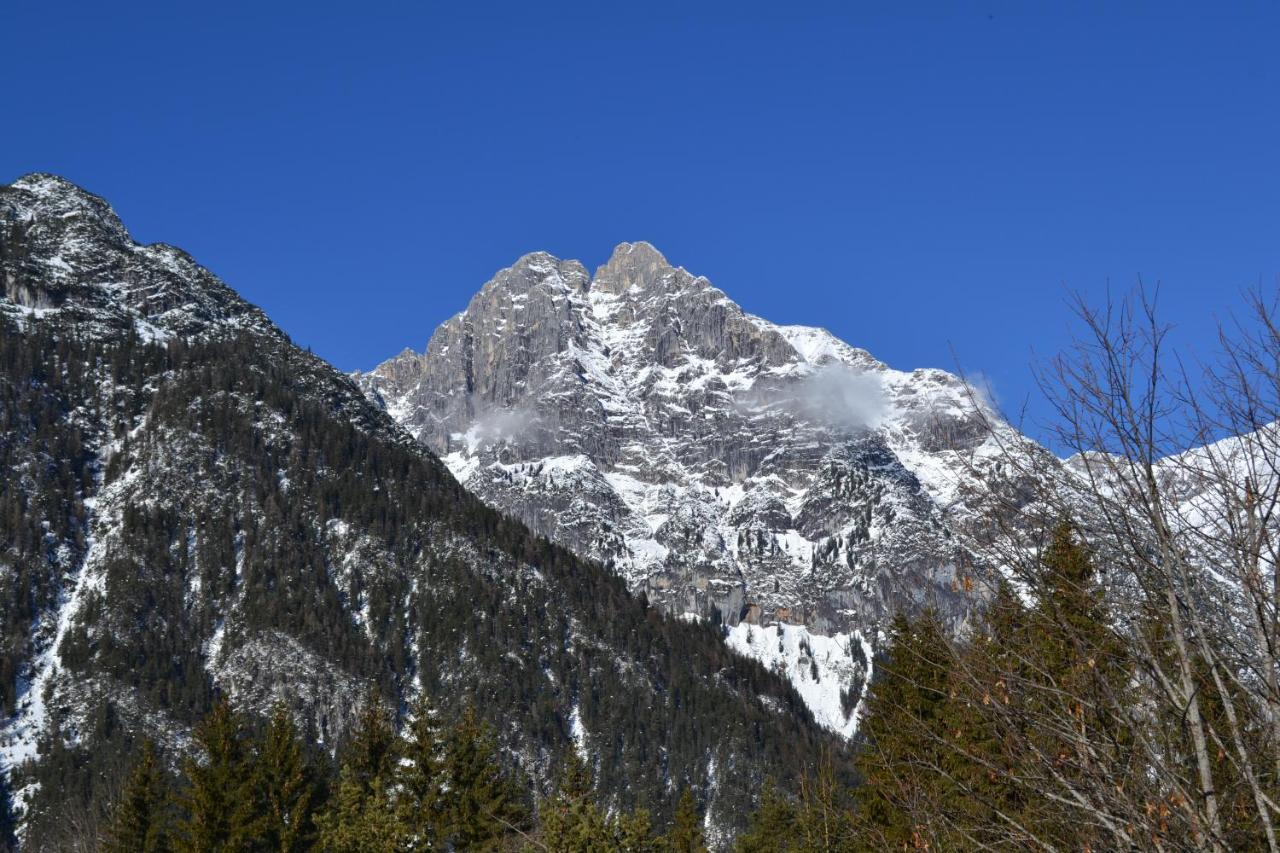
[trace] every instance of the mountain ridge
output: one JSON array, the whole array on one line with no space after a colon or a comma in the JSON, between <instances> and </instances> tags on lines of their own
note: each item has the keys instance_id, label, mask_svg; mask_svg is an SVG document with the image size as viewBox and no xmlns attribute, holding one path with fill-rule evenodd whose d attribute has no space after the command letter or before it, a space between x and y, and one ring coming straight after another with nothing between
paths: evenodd
<instances>
[{"instance_id":1,"label":"mountain ridge","mask_svg":"<svg viewBox=\"0 0 1280 853\"><path fill-rule=\"evenodd\" d=\"M588 748L603 800L622 808L644 801L666 815L680 787L694 789L722 843L740 826L766 773L788 782L829 743L793 689L763 669L737 658L706 628L657 617L607 572L539 538L465 492L441 462L366 398L349 378L295 345L259 310L177 249L136 246L104 201L60 179L37 175L0 188L0 394L7 440L0 448L0 693L0 758L26 846L58 849L72 829L59 816L100 808L131 747L145 735L176 752L217 694L260 716L281 700L326 747L341 741L370 684L399 707L421 689L452 711L470 700L495 727L506 758L545 792L565 751Z\"/></svg>"},{"instance_id":2,"label":"mountain ridge","mask_svg":"<svg viewBox=\"0 0 1280 853\"><path fill-rule=\"evenodd\" d=\"M974 602L968 577L987 570L970 547L991 489L985 481L1007 444L1032 447L963 379L939 370L896 371L821 328L777 325L744 311L709 280L672 265L650 243L621 243L592 276L580 262L532 252L495 274L461 312L440 325L421 354L408 350L354 379L369 395L443 460L466 487L556 542L614 567L632 588L669 613L715 621L736 632L738 623L790 625L808 648L842 636L816 669L807 651L781 661L757 648L755 656L786 672L828 727L851 736L857 715L838 694L866 685L870 663L862 649L875 646L891 612L935 606L957 630ZM815 690L824 673L841 687ZM751 644L736 636L734 648L751 652Z\"/></svg>"}]
</instances>

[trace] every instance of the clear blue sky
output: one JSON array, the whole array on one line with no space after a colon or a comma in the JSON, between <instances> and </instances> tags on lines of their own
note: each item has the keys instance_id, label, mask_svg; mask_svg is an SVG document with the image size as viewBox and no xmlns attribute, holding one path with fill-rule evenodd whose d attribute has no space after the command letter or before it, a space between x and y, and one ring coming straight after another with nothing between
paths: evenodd
<instances>
[{"instance_id":1,"label":"clear blue sky","mask_svg":"<svg viewBox=\"0 0 1280 853\"><path fill-rule=\"evenodd\" d=\"M1217 3L601 3L116 4L8 3L1 13L5 76L0 181L34 170L56 171L111 200L139 240L179 244L271 314L286 330L343 369L368 368L407 345L416 348L498 268L537 248L597 265L620 240L649 239L678 264L712 279L749 310L777 321L821 325L897 367L954 366L953 347L967 369L987 374L1008 409L1033 391L1029 362L1064 343L1066 288L1096 295L1143 280L1162 283L1165 306L1184 343L1208 350L1213 316L1235 305L1241 288L1276 285L1280 257L1280 6L1270 0Z\"/></svg>"}]
</instances>

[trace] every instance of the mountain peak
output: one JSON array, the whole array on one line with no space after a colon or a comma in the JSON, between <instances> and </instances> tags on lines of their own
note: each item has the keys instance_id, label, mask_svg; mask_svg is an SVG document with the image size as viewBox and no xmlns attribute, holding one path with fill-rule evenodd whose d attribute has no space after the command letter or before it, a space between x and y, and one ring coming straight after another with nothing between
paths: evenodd
<instances>
[{"instance_id":1,"label":"mountain peak","mask_svg":"<svg viewBox=\"0 0 1280 853\"><path fill-rule=\"evenodd\" d=\"M550 265L557 265L561 263L561 259L543 250L539 250L521 255L512 266L514 268L523 268Z\"/></svg>"},{"instance_id":2,"label":"mountain peak","mask_svg":"<svg viewBox=\"0 0 1280 853\"><path fill-rule=\"evenodd\" d=\"M633 242L621 242L614 249L606 266L624 259L634 259L638 258L653 259L662 264L669 265L665 257L657 248L647 241L642 240Z\"/></svg>"},{"instance_id":3,"label":"mountain peak","mask_svg":"<svg viewBox=\"0 0 1280 853\"><path fill-rule=\"evenodd\" d=\"M180 249L160 243L143 246L136 243L106 200L61 177L37 171L0 187L0 279L0 313L20 316L56 312L83 334L111 334L131 325L145 339L192 335L227 325L252 326L273 335L281 334L260 311L242 300L239 296Z\"/></svg>"},{"instance_id":4,"label":"mountain peak","mask_svg":"<svg viewBox=\"0 0 1280 853\"><path fill-rule=\"evenodd\" d=\"M6 188L22 193L16 201L18 210L26 215L21 217L30 220L39 218L64 219L78 216L87 218L118 240L132 242L129 233L108 202L61 176L43 172L35 172L22 175ZM7 189L0 184L0 191Z\"/></svg>"},{"instance_id":5,"label":"mountain peak","mask_svg":"<svg viewBox=\"0 0 1280 853\"><path fill-rule=\"evenodd\" d=\"M674 270L671 263L651 244L643 240L632 243L623 242L616 247L608 261L596 270L593 287L608 293L621 294L634 287L644 289L659 281Z\"/></svg>"},{"instance_id":6,"label":"mountain peak","mask_svg":"<svg viewBox=\"0 0 1280 853\"><path fill-rule=\"evenodd\" d=\"M67 193L76 193L84 195L90 195L86 191L70 181L56 174L36 171L26 174L13 181L12 186L43 196Z\"/></svg>"},{"instance_id":7,"label":"mountain peak","mask_svg":"<svg viewBox=\"0 0 1280 853\"><path fill-rule=\"evenodd\" d=\"M875 647L890 615L932 603L952 627L966 620L970 601L956 587L957 570L975 562L966 539L976 505L989 491L986 464L1001 457L988 446L987 418L975 416L964 384L944 372L898 372L820 328L775 324L750 314L707 280L671 265L650 243L621 243L591 281L561 278L565 263L537 253L498 275L470 304L463 320L448 320L432 336L426 356L387 361L359 384L418 440L436 452L467 490L581 556L607 563L653 606L685 618L712 618L729 627L732 647L785 671L823 725L848 737L858 724L847 697L866 685Z\"/></svg>"}]
</instances>

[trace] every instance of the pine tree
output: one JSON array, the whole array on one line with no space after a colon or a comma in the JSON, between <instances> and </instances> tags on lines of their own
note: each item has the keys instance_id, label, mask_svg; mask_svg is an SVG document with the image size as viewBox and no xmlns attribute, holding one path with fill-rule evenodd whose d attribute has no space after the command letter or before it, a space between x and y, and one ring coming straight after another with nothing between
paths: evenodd
<instances>
[{"instance_id":1,"label":"pine tree","mask_svg":"<svg viewBox=\"0 0 1280 853\"><path fill-rule=\"evenodd\" d=\"M262 831L264 817L256 807L253 788L253 758L243 722L225 699L219 699L209 714L195 730L195 739L203 755L203 761L188 757L185 766L187 789L184 798L186 816L179 828L179 848L190 853L249 850Z\"/></svg>"},{"instance_id":2,"label":"pine tree","mask_svg":"<svg viewBox=\"0 0 1280 853\"><path fill-rule=\"evenodd\" d=\"M952 686L952 724L946 740L958 755L952 772L968 796L958 802L955 818L974 842L997 847L1012 844L1035 845L1011 819L1024 823L1029 802L1028 791L1020 782L1027 769L1020 745L1025 727L1020 706L1021 687L1028 671L1026 609L1010 585L1002 582L980 616L973 639L962 651L959 667L965 675Z\"/></svg>"},{"instance_id":3,"label":"pine tree","mask_svg":"<svg viewBox=\"0 0 1280 853\"><path fill-rule=\"evenodd\" d=\"M652 819L648 810L639 808L628 814L623 812L611 820L611 833L616 845L615 849L624 853L658 853L664 849L663 840L654 836Z\"/></svg>"},{"instance_id":4,"label":"pine tree","mask_svg":"<svg viewBox=\"0 0 1280 853\"><path fill-rule=\"evenodd\" d=\"M372 691L367 699L355 732L345 750L336 791L328 808L316 818L321 849L338 853L394 853L402 848L403 832L391 794L398 757L396 738L389 720L389 713L376 691Z\"/></svg>"},{"instance_id":5,"label":"pine tree","mask_svg":"<svg viewBox=\"0 0 1280 853\"><path fill-rule=\"evenodd\" d=\"M678 802L672 826L666 837L667 847L674 853L702 853L706 848L702 821L695 803L691 789L686 786Z\"/></svg>"},{"instance_id":6,"label":"pine tree","mask_svg":"<svg viewBox=\"0 0 1280 853\"><path fill-rule=\"evenodd\" d=\"M496 743L491 732L478 718L473 708L468 707L448 733L443 767L448 791L443 799L444 839L456 847L466 849L481 849L492 846L502 839L523 830L529 820L529 811L524 802L524 789L510 778L498 762Z\"/></svg>"},{"instance_id":7,"label":"pine tree","mask_svg":"<svg viewBox=\"0 0 1280 853\"><path fill-rule=\"evenodd\" d=\"M555 795L541 804L539 811L541 820L539 843L543 848L561 853L656 853L667 850L665 840L654 837L650 814L643 809L610 817L594 802L591 772L575 752L569 752Z\"/></svg>"},{"instance_id":8,"label":"pine tree","mask_svg":"<svg viewBox=\"0 0 1280 853\"><path fill-rule=\"evenodd\" d=\"M0 850L7 851L16 849L16 838L14 834L14 823L10 805L11 799L8 780L4 778L6 774L0 774Z\"/></svg>"},{"instance_id":9,"label":"pine tree","mask_svg":"<svg viewBox=\"0 0 1280 853\"><path fill-rule=\"evenodd\" d=\"M403 760L399 763L396 773L398 799L397 808L405 836L412 850L434 850L445 820L443 799L444 763L444 749L436 709L432 706L424 693L414 704L403 747Z\"/></svg>"},{"instance_id":10,"label":"pine tree","mask_svg":"<svg viewBox=\"0 0 1280 853\"><path fill-rule=\"evenodd\" d=\"M359 783L367 786L379 779L389 782L399 759L397 739L390 720L391 715L375 687L366 700L354 733L345 751L346 761Z\"/></svg>"},{"instance_id":11,"label":"pine tree","mask_svg":"<svg viewBox=\"0 0 1280 853\"><path fill-rule=\"evenodd\" d=\"M1050 671L1066 679L1074 687L1087 690L1100 666L1111 667L1121 663L1121 647L1110 628L1102 588L1087 548L1076 540L1074 531L1069 523L1063 522L1054 527L1049 544L1041 558L1043 568L1038 600L1029 617L1029 628L1036 642L1036 657Z\"/></svg>"},{"instance_id":12,"label":"pine tree","mask_svg":"<svg viewBox=\"0 0 1280 853\"><path fill-rule=\"evenodd\" d=\"M948 830L955 795L953 783L943 777L942 769L954 766L957 757L946 742L954 709L949 690L950 652L935 615L928 611L914 622L899 614L893 619L888 652L877 670L861 727L867 742L856 762L866 784L857 792L859 820L872 844L892 848L907 848L936 841L945 847L952 846L938 839Z\"/></svg>"},{"instance_id":13,"label":"pine tree","mask_svg":"<svg viewBox=\"0 0 1280 853\"><path fill-rule=\"evenodd\" d=\"M736 847L739 853L773 853L795 850L796 838L797 806L781 792L773 780L766 780L759 808L753 814L746 830L739 836Z\"/></svg>"},{"instance_id":14,"label":"pine tree","mask_svg":"<svg viewBox=\"0 0 1280 853\"><path fill-rule=\"evenodd\" d=\"M539 805L540 831L540 842L546 849L579 853L589 853L602 849L609 839L606 828L604 815L591 799L593 785L590 772L575 751L569 751L555 794Z\"/></svg>"},{"instance_id":15,"label":"pine tree","mask_svg":"<svg viewBox=\"0 0 1280 853\"><path fill-rule=\"evenodd\" d=\"M148 740L143 743L139 756L127 781L108 828L104 848L109 853L156 853L170 849L172 838L172 816L169 780L157 757L153 743Z\"/></svg>"},{"instance_id":16,"label":"pine tree","mask_svg":"<svg viewBox=\"0 0 1280 853\"><path fill-rule=\"evenodd\" d=\"M308 849L314 840L315 829L312 812L315 803L318 783L314 769L307 758L292 717L287 708L281 705L275 709L260 743L256 767L255 784L261 808L265 816L262 828L262 843L270 850L285 853Z\"/></svg>"},{"instance_id":17,"label":"pine tree","mask_svg":"<svg viewBox=\"0 0 1280 853\"><path fill-rule=\"evenodd\" d=\"M1105 769L1121 766L1132 736L1126 721L1107 711L1109 694L1127 682L1129 669L1121 643L1110 625L1102 591L1089 555L1066 523L1053 529L1034 584L1035 604L1027 608L1008 585L1002 585L986 608L970 642L950 643L931 612L913 621L900 616L893 621L891 641L872 688L862 726L866 742L857 762L866 784L858 790L858 822L873 846L904 847L1022 849L1046 838L1072 849L1096 848L1102 839L1073 806L1063 786L1080 784L1082 791L1122 781L1108 778ZM1045 785L1058 786L1060 797L1048 797ZM811 813L801 806L799 818Z\"/></svg>"},{"instance_id":18,"label":"pine tree","mask_svg":"<svg viewBox=\"0 0 1280 853\"><path fill-rule=\"evenodd\" d=\"M848 787L837 778L833 757L829 754L824 757L815 774L802 780L799 805L794 814L794 850L816 853L832 853L856 848L860 839L859 830L854 817L854 804Z\"/></svg>"},{"instance_id":19,"label":"pine tree","mask_svg":"<svg viewBox=\"0 0 1280 853\"><path fill-rule=\"evenodd\" d=\"M1071 525L1064 521L1055 527L1041 559L1042 568L1036 604L1026 613L1021 654L1035 665L1026 667L1020 681L1025 718L1028 722L1027 745L1038 754L1052 757L1055 774L1069 784L1115 784L1126 780L1111 779L1105 767L1123 766L1133 737L1127 721L1106 710L1114 706L1107 695L1127 682L1129 669L1123 643L1111 627L1102 589L1088 549L1079 542ZM1044 797L1028 797L1026 820L1038 833L1082 849L1100 842L1075 809L1061 808ZM1098 763L1099 755L1116 758Z\"/></svg>"},{"instance_id":20,"label":"pine tree","mask_svg":"<svg viewBox=\"0 0 1280 853\"><path fill-rule=\"evenodd\" d=\"M401 824L396 819L394 807L385 779L362 780L352 765L346 764L340 771L337 787L328 809L317 817L320 849L334 853L399 853L403 848L404 837Z\"/></svg>"},{"instance_id":21,"label":"pine tree","mask_svg":"<svg viewBox=\"0 0 1280 853\"><path fill-rule=\"evenodd\" d=\"M824 757L816 772L802 779L798 798L788 798L770 781L764 789L760 807L753 815L746 831L739 837L736 849L741 853L770 853L775 850L791 853L836 853L840 851L874 849L878 846L867 841L866 828L855 818L852 794L848 786L837 777L833 756Z\"/></svg>"}]
</instances>

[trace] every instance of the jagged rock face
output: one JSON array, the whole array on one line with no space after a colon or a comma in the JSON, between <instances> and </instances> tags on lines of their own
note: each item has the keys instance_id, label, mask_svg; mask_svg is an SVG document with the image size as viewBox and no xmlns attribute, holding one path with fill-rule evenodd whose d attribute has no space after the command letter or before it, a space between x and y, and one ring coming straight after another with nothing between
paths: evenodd
<instances>
[{"instance_id":1,"label":"jagged rock face","mask_svg":"<svg viewBox=\"0 0 1280 853\"><path fill-rule=\"evenodd\" d=\"M577 744L590 753L604 799L620 807L647 800L663 811L683 784L698 788L721 840L745 815L764 775L789 776L828 743L787 683L732 655L707 627L657 619L610 572L545 543L463 491L445 467L338 371L297 347L261 313L176 248L136 245L105 202L56 177L36 174L0 188L0 398L5 431L0 447L0 765L32 848L55 847L64 798L100 798L132 741L143 735L180 747L218 690L244 710L263 713L282 700L326 746L338 742L371 683L397 702L423 688L449 709L471 700L496 726L508 757L545 788L562 753ZM526 264L522 288L484 295L495 302L486 332L457 323L438 343L437 375L462 377L456 407L441 404L445 439L524 387L576 390L559 376L558 352L571 347L576 307L540 283L552 279L585 293L580 267ZM488 344L516 290L525 292L530 312L519 346ZM600 430L582 435L581 452L624 460L628 443ZM547 416L569 425L578 406L603 405L579 382L577 402L548 398ZM695 501L672 513L672 533L697 538L705 508ZM526 476L513 464L510 480L555 478L554 464ZM619 526L638 522L627 503L616 505ZM601 527L588 518L578 533L585 541ZM544 445L562 432L538 425ZM629 542L617 534L611 547L621 555ZM706 713L686 720L684 701Z\"/></svg>"},{"instance_id":2,"label":"jagged rock face","mask_svg":"<svg viewBox=\"0 0 1280 853\"><path fill-rule=\"evenodd\" d=\"M213 322L224 328L243 328L280 334L260 310L239 298L237 294L178 248L159 243L144 246L135 243L105 200L82 191L54 175L34 174L15 181L0 197L0 264L5 300L35 317L54 310L65 321L75 321L82 332L106 335L118 330L117 321L129 314L143 338L198 334Z\"/></svg>"},{"instance_id":3,"label":"jagged rock face","mask_svg":"<svg viewBox=\"0 0 1280 853\"><path fill-rule=\"evenodd\" d=\"M1022 440L958 378L939 370L896 371L818 328L778 326L746 313L710 282L669 264L650 244L622 244L593 277L577 262L532 253L496 275L461 313L439 326L423 354L406 351L356 380L412 434L441 456L467 488L555 541L608 564L663 609L736 624L742 620L801 624L817 634L848 632L873 640L891 612L933 605L958 627L973 604L963 578L977 569L966 543L1000 439Z\"/></svg>"}]
</instances>

